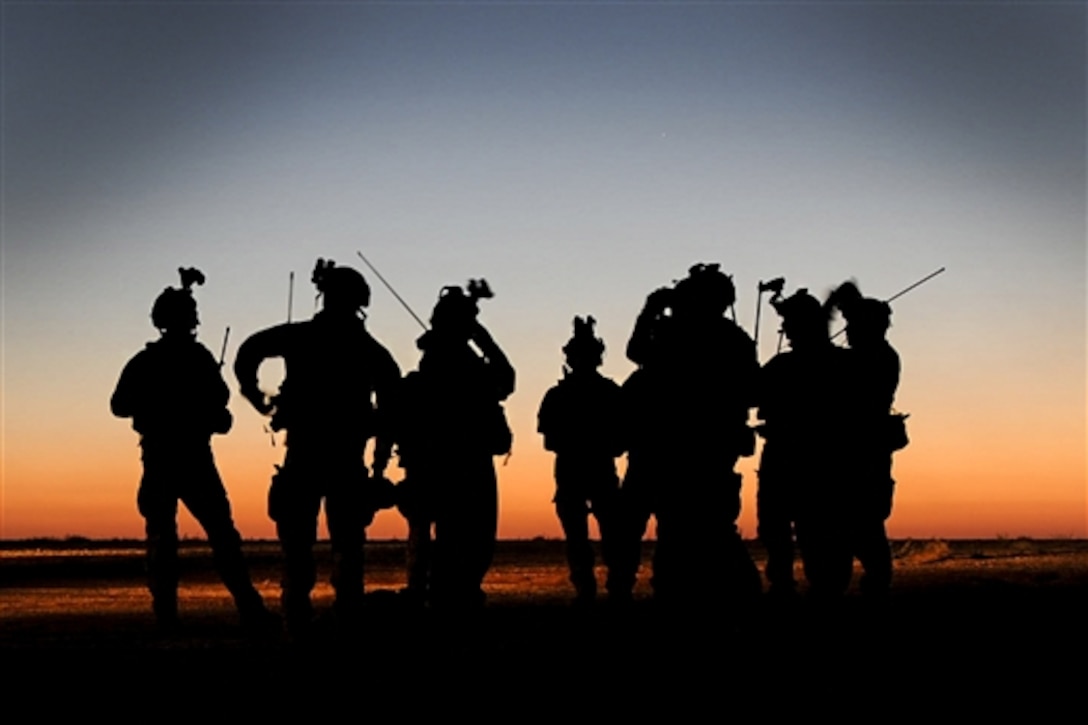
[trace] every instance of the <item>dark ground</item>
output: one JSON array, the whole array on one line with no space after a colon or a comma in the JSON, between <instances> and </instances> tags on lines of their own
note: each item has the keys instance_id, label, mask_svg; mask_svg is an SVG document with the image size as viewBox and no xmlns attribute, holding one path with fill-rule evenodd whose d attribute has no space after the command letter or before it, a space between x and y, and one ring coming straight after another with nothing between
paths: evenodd
<instances>
[{"instance_id":1,"label":"dark ground","mask_svg":"<svg viewBox=\"0 0 1088 725\"><path fill-rule=\"evenodd\" d=\"M1017 540L896 542L896 578L890 598L882 603L867 602L854 588L839 606L825 610L804 599L784 605L765 600L743 613L719 603L703 615L688 611L665 611L653 606L644 570L633 606L616 610L602 598L589 612L571 608L561 541L502 542L487 582L488 607L472 615L403 609L392 593L403 584L403 543L369 543L367 619L358 631L343 632L331 617L327 570L320 571L316 602L322 617L310 642L290 642L281 635L250 637L239 631L229 598L215 577L207 548L198 541L184 545L180 631L159 634L150 615L139 542L0 542L0 651L8 672L0 681L124 682L138 692L193 690L201 697L213 689L253 702L290 691L344 694L362 687L368 697L402 693L406 707L438 704L430 694L446 691L441 707L477 707L480 693L519 692L551 701L586 696L604 714L616 708L646 715L658 708L676 717L691 703L728 703L738 696L765 714L786 708L842 710L862 715L867 707L854 700L869 692L907 707L948 695L972 712L1024 705L1037 714L1070 699L1083 711L1082 692L1088 684L1088 541ZM272 606L277 605L279 553L274 543L252 542L245 548L255 582ZM236 684L254 682L262 696ZM762 564L762 551L753 543L752 554Z\"/></svg>"}]
</instances>

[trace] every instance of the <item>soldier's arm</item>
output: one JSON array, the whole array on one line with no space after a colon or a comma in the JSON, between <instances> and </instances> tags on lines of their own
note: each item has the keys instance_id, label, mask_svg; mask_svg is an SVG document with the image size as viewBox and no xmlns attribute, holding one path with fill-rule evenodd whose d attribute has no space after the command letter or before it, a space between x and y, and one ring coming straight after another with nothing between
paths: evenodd
<instances>
[{"instance_id":1,"label":"soldier's arm","mask_svg":"<svg viewBox=\"0 0 1088 725\"><path fill-rule=\"evenodd\" d=\"M110 401L110 407L113 415L123 418L129 418L135 415L141 397L139 393L139 383L142 367L142 352L130 360L123 369Z\"/></svg>"},{"instance_id":2,"label":"soldier's arm","mask_svg":"<svg viewBox=\"0 0 1088 725\"><path fill-rule=\"evenodd\" d=\"M891 409L894 399L900 381L901 373L901 361L897 352L889 345L891 361L889 365L891 372L890 376L889 405Z\"/></svg>"},{"instance_id":3,"label":"soldier's arm","mask_svg":"<svg viewBox=\"0 0 1088 725\"><path fill-rule=\"evenodd\" d=\"M515 390L515 372L507 357L488 332L482 325L477 324L472 336L473 341L483 354L488 365L488 369L500 400L504 400Z\"/></svg>"},{"instance_id":4,"label":"soldier's arm","mask_svg":"<svg viewBox=\"0 0 1088 725\"><path fill-rule=\"evenodd\" d=\"M375 423L376 427L375 446L372 468L373 475L383 477L392 454L392 449L396 439L396 428L395 421L399 406L398 397L402 382L400 369L390 353L379 344L375 343L380 351L378 357L378 368L375 386Z\"/></svg>"},{"instance_id":5,"label":"soldier's arm","mask_svg":"<svg viewBox=\"0 0 1088 725\"><path fill-rule=\"evenodd\" d=\"M211 351L201 344L201 364L206 383L203 389L206 396L205 404L209 418L210 428L213 433L225 434L232 428L233 419L228 407L230 391L222 375L221 368Z\"/></svg>"},{"instance_id":6,"label":"soldier's arm","mask_svg":"<svg viewBox=\"0 0 1088 725\"><path fill-rule=\"evenodd\" d=\"M645 365L651 356L654 343L654 329L658 320L667 308L671 292L668 288L661 288L650 294L636 321L635 327L626 347L626 355L628 359L638 365Z\"/></svg>"},{"instance_id":7,"label":"soldier's arm","mask_svg":"<svg viewBox=\"0 0 1088 725\"><path fill-rule=\"evenodd\" d=\"M239 384L241 394L262 414L267 415L272 411L272 407L258 385L258 368L265 359L283 356L287 348L288 325L281 325L253 334L242 343L237 352L233 368L235 376Z\"/></svg>"},{"instance_id":8,"label":"soldier's arm","mask_svg":"<svg viewBox=\"0 0 1088 725\"><path fill-rule=\"evenodd\" d=\"M627 425L624 419L624 408L625 402L621 386L609 379L609 418L611 429L605 432L611 442L610 451L613 458L623 455L628 449Z\"/></svg>"},{"instance_id":9,"label":"soldier's arm","mask_svg":"<svg viewBox=\"0 0 1088 725\"><path fill-rule=\"evenodd\" d=\"M547 391L542 401L538 414L538 422L537 431L543 435L544 443L544 448L549 451L557 452L554 416L555 398L558 394L554 387Z\"/></svg>"},{"instance_id":10,"label":"soldier's arm","mask_svg":"<svg viewBox=\"0 0 1088 725\"><path fill-rule=\"evenodd\" d=\"M213 406L222 407L229 403L230 391L223 377L220 366L212 353L207 347L200 345L200 362L203 375L207 382L208 403Z\"/></svg>"},{"instance_id":11,"label":"soldier's arm","mask_svg":"<svg viewBox=\"0 0 1088 725\"><path fill-rule=\"evenodd\" d=\"M740 353L738 375L744 403L747 408L757 407L759 403L759 391L761 372L754 340L737 326L736 331Z\"/></svg>"}]
</instances>

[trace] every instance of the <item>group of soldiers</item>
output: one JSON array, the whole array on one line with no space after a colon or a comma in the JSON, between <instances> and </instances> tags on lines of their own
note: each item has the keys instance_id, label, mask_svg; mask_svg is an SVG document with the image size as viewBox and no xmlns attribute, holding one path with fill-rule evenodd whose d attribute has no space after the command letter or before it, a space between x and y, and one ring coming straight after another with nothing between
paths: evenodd
<instances>
[{"instance_id":1,"label":"group of soldiers","mask_svg":"<svg viewBox=\"0 0 1088 725\"><path fill-rule=\"evenodd\" d=\"M593 317L575 318L562 379L541 402L538 430L555 456L556 510L566 537L570 575L578 605L593 602L598 592L587 517L598 520L610 601L630 601L641 559L641 542L651 515L657 527L652 583L655 602L693 609L750 603L763 590L759 574L737 529L741 484L736 461L755 452L757 431L765 440L759 467L758 532L769 553L765 573L773 595L793 595L795 540L813 596L831 598L846 591L856 556L864 566L863 590L886 593L891 580L891 556L884 527L892 500L891 455L906 442L901 416L889 414L899 375L899 358L885 339L891 308L846 282L823 304L804 290L772 300L790 346L760 368L754 342L729 315L736 297L732 280L714 264L696 264L684 279L649 295L626 348L637 369L620 385L598 373L606 346L595 334ZM366 529L378 510L396 505L408 522L408 584L402 594L409 605L471 610L484 604L482 583L493 559L498 517L495 456L509 453L513 438L501 403L514 391L515 372L506 355L478 319L478 300L492 296L484 280L442 289L419 347L419 368L402 377L395 359L365 328L371 289L357 270L319 259L311 277L323 304L310 321L281 324L253 334L240 345L233 367L242 395L286 437L286 458L272 479L267 508L283 550L282 609L289 633L305 633L313 622L314 552L322 503L330 536L335 619L348 625L358 621L363 602L363 547ZM181 269L181 287L165 289L152 306L152 322L161 334L125 366L111 400L113 414L130 418L140 436L144 469L137 502L146 523L149 584L156 618L166 628L177 624L177 503L183 502L207 533L218 571L236 602L244 626L264 627L277 624L250 580L209 440L232 427L221 361L195 339L199 319L191 288L205 280L199 270ZM259 389L258 368L268 358L283 358L286 375L275 395ZM833 345L828 326L836 310L847 322L848 348ZM395 487L386 476L394 451L405 476ZM627 467L621 483L616 463L626 453ZM373 438L371 466L364 453ZM761 423L748 424L753 407Z\"/></svg>"},{"instance_id":2,"label":"group of soldiers","mask_svg":"<svg viewBox=\"0 0 1088 725\"><path fill-rule=\"evenodd\" d=\"M781 334L790 344L760 368L754 341L729 316L736 298L733 281L714 264L696 264L682 281L649 294L626 347L627 358L639 367L620 386L599 374L605 344L593 334L594 318L575 318L575 333L564 349L568 362L564 378L545 395L538 417L546 448L555 452L556 508L566 536L571 579L581 603L595 599L594 557L586 531L590 511L598 521L610 600L629 600L640 561L641 541L651 515L657 520L652 582L655 600L694 611L707 607L746 606L763 591L761 579L735 524L740 512L741 475L734 470L739 458L754 455L757 434L764 439L758 472L758 534L768 553L765 573L771 595L782 600L796 594L794 567L796 543L812 596L824 600L840 597L850 584L855 557L863 566L862 590L878 596L887 592L892 577L891 552L884 526L893 502L892 452L906 445L904 417L891 412L900 372L899 356L886 340L891 315L887 302L863 297L854 282L843 283L823 304L804 289L782 298L780 282L770 302L781 317ZM848 348L834 345L828 328L836 312L845 319ZM626 452L627 470L620 483L615 460ZM748 423L753 408L760 423Z\"/></svg>"}]
</instances>

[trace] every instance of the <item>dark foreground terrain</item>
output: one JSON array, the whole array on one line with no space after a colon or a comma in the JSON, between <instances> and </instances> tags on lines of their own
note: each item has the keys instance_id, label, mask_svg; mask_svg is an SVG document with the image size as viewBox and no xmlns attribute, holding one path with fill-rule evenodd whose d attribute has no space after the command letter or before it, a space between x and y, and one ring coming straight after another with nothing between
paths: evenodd
<instances>
[{"instance_id":1,"label":"dark foreground terrain","mask_svg":"<svg viewBox=\"0 0 1088 725\"><path fill-rule=\"evenodd\" d=\"M111 682L110 688L194 693L198 700L215 688L242 702L301 692L401 698L405 707L455 706L448 698L435 703L434 692L454 692L461 707L476 707L480 698L517 691L547 701L586 699L604 712L617 708L646 714L659 707L678 715L679 702L728 705L735 697L760 698L749 704L770 712L786 707L856 708L863 693L896 700L901 707L953 692L970 709L1000 710L1013 700L1039 710L1082 699L1088 676L1088 546L1083 540L897 541L895 586L887 602L868 602L854 588L839 606L821 609L803 597L785 604L766 600L742 612L718 601L705 612L663 610L653 605L645 566L633 606L617 609L602 599L590 611L571 608L561 541L502 542L486 586L489 606L473 615L406 609L393 593L404 583L402 542L369 543L367 619L359 629L345 632L331 616L327 569L322 569L315 600L322 615L310 640L295 643L278 633L250 637L238 628L230 600L212 572L209 549L198 541L184 545L180 631L163 635L154 625L143 580L142 553L139 542L0 542L0 652L6 665L3 681ZM273 608L278 609L278 550L274 543L252 542L245 547L255 582ZM708 592L716 591L715 572L707 572ZM762 565L762 551L753 543L752 554ZM647 565L653 544L645 544Z\"/></svg>"}]
</instances>

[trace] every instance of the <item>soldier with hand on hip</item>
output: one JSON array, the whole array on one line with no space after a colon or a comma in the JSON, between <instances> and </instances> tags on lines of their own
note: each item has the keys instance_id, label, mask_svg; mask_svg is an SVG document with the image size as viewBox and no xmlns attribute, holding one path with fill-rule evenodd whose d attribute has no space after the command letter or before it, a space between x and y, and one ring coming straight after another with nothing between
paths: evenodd
<instances>
[{"instance_id":1,"label":"soldier with hand on hip","mask_svg":"<svg viewBox=\"0 0 1088 725\"><path fill-rule=\"evenodd\" d=\"M214 461L210 436L229 432L233 420L227 406L229 391L211 352L196 340L197 306L192 294L193 285L205 282L199 269L180 269L181 288L166 288L154 302L150 318L161 336L126 363L111 399L111 410L115 416L132 419L133 428L139 433L144 471L137 498L138 507L146 522L148 576L154 611L159 625L169 629L178 623L178 536L176 519L178 502L182 501L206 532L218 573L233 597L244 627L258 628L276 624L277 618L266 610L261 597L252 584L242 553L240 536L233 523L229 501Z\"/></svg>"},{"instance_id":2,"label":"soldier with hand on hip","mask_svg":"<svg viewBox=\"0 0 1088 725\"><path fill-rule=\"evenodd\" d=\"M388 484L383 477L393 447L382 415L401 378L399 368L391 355L367 330L363 310L370 302L370 289L362 275L354 269L319 259L311 277L324 303L311 320L278 325L253 334L239 348L234 367L243 394L261 414L271 415L273 429L287 429L285 462L274 477L269 495L269 515L274 520L284 556L282 600L289 633L305 634L314 615L310 596L317 577L313 549L317 539L318 518L323 501L333 554L334 609L338 623L350 626L358 621L363 598L363 550L366 528L378 508L393 504L374 495ZM262 360L282 357L287 372L278 394L269 398L258 388L257 373ZM369 438L377 438L370 471L363 460Z\"/></svg>"}]
</instances>

